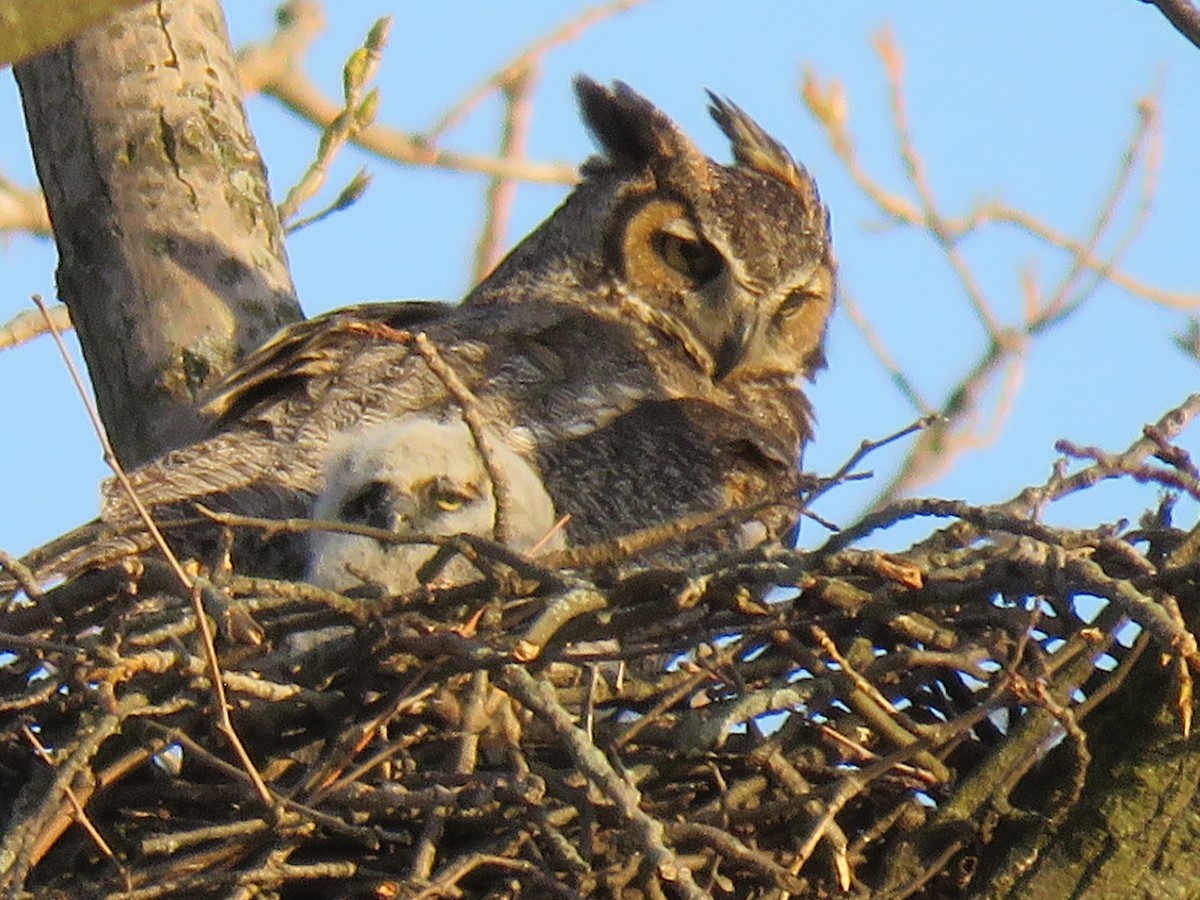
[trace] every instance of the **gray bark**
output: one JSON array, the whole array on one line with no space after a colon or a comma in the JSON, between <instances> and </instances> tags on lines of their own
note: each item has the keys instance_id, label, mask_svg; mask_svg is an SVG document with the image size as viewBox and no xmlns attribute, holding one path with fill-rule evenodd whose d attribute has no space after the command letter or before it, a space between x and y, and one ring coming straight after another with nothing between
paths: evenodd
<instances>
[{"instance_id":1,"label":"gray bark","mask_svg":"<svg viewBox=\"0 0 1200 900\"><path fill-rule=\"evenodd\" d=\"M1200 896L1200 750L1195 739L1182 738L1177 707L1171 696L1172 676L1153 647L1139 661L1128 681L1084 722L1092 758L1080 803L1053 830L1041 831L1034 827L1011 842L997 842L996 853L983 855L981 884L991 886L979 893L993 900L1033 897L1118 898L1186 898ZM1030 792L1048 795L1062 787L1054 782L1055 766L1048 765L1040 783L1030 786Z\"/></svg>"},{"instance_id":2,"label":"gray bark","mask_svg":"<svg viewBox=\"0 0 1200 900\"><path fill-rule=\"evenodd\" d=\"M47 200L59 252L58 291L70 309L105 426L121 464L132 466L198 437L202 424L195 403L202 390L281 325L302 318L288 271L281 227L268 191L264 167L245 119L232 51L219 0L161 0L111 18L67 44L15 67L39 177Z\"/></svg>"}]
</instances>

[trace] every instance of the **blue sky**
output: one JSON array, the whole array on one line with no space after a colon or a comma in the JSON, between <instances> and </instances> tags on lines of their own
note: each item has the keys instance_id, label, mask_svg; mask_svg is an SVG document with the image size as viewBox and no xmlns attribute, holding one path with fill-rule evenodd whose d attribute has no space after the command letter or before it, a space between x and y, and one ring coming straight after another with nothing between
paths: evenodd
<instances>
[{"instance_id":1,"label":"blue sky","mask_svg":"<svg viewBox=\"0 0 1200 900\"><path fill-rule=\"evenodd\" d=\"M805 66L844 84L863 166L892 190L911 196L896 149L886 85L872 37L888 25L906 56L907 101L912 131L943 209L963 214L977 201L1000 198L1070 235L1085 234L1135 127L1137 99L1160 85L1164 150L1154 211L1120 268L1141 280L1177 291L1197 291L1200 121L1200 55L1151 6L1134 0L1058 0L1054 3L819 4L780 0L736 4L702 0L648 0L543 58L529 148L534 159L579 162L592 150L574 109L569 80L576 73L627 81L661 106L719 160L727 151L705 111L705 87L732 97L809 166L831 210L843 283L862 306L893 354L930 401L940 401L983 349L982 335L943 256L926 236L910 228L888 228L850 180L800 101L798 84ZM1118 450L1200 384L1200 367L1171 346L1188 314L1162 308L1106 284L1074 319L1033 345L1010 415L998 440L962 458L951 472L922 492L985 502L1003 498L1048 474L1058 437ZM303 304L309 314L363 300L460 297L469 286L470 259L482 204L483 178L401 167L348 150L334 167L334 186L366 164L376 176L372 190L355 208L293 236L288 249ZM527 44L583 8L583 4L402 4L362 0L337 7L306 68L333 95L339 90L341 64L378 15L397 16L378 82L383 94L380 121L418 131ZM0 547L17 554L95 515L98 483L107 473L77 396L49 339L0 353L0 412L7 426L0 449L0 471L7 473L0 519ZM805 460L812 469L830 471L864 438L886 434L915 418L842 310L830 332L830 367L813 388L820 434ZM1064 257L1005 227L971 237L962 247L1003 320L1015 320L1021 309L1020 272L1032 266L1046 285L1067 266ZM310 160L318 135L267 100L255 98L248 107L278 200ZM30 293L54 296L54 251L48 243L16 236L0 247L0 321L30 307ZM35 183L12 75L0 74L0 174L23 185ZM1155 490L1119 488L1064 504L1058 520L1087 525L1134 515L1155 500ZM823 501L822 513L843 523L870 498L902 455L902 445L871 458L881 481L841 489ZM521 188L508 240L515 242L556 206L563 189L530 185ZM444 146L468 152L492 151L501 104L491 99ZM227 6L235 44L266 38L273 26L273 4L244 0ZM1181 443L1200 457L1199 425ZM1117 212L1128 222L1136 199Z\"/></svg>"}]
</instances>

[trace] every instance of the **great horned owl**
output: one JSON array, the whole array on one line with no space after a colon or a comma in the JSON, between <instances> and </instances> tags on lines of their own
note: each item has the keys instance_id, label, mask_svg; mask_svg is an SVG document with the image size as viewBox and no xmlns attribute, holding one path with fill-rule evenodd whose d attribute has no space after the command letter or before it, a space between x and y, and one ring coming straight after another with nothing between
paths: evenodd
<instances>
[{"instance_id":1,"label":"great horned owl","mask_svg":"<svg viewBox=\"0 0 1200 900\"><path fill-rule=\"evenodd\" d=\"M581 77L576 84L583 116L602 151L582 167L582 181L553 214L529 236L456 309L430 304L381 304L338 311L287 329L250 357L217 388L207 408L213 417L213 436L141 467L129 476L142 501L163 516L191 515L192 501L230 511L279 516L306 515L322 485L322 461L335 434L414 414L450 419L463 399L444 376L450 370L484 422L513 437L541 471L557 511L571 515L567 536L573 544L587 544L675 519L769 500L790 486L812 422L800 382L823 363L822 341L833 298L833 270L826 212L807 173L739 108L713 97L712 114L732 144L734 163L726 166L707 158L663 113L622 83L609 89ZM140 527L128 499L110 485L101 516L117 530ZM795 519L789 511L760 515L763 533L777 535ZM436 352L436 361L413 345L418 332Z\"/></svg>"},{"instance_id":2,"label":"great horned owl","mask_svg":"<svg viewBox=\"0 0 1200 900\"><path fill-rule=\"evenodd\" d=\"M514 549L525 552L537 545L547 551L561 549L562 539L555 526L554 506L531 463L490 432L482 449L463 419L439 422L421 415L341 434L331 442L322 490L311 512L316 520L344 522L381 528L402 537L470 535L496 538L498 505L509 525L505 542ZM418 588L418 571L437 551L430 544L384 544L370 537L332 531L309 532L308 581L340 592L365 582L379 586L394 595ZM480 575L464 558L457 557L439 573L443 583L461 583ZM489 474L489 464L498 471L503 484L494 484Z\"/></svg>"},{"instance_id":3,"label":"great horned owl","mask_svg":"<svg viewBox=\"0 0 1200 900\"><path fill-rule=\"evenodd\" d=\"M731 143L735 165L725 167L705 157L667 117L624 84L609 89L582 78L576 83L584 116L605 152L584 165L584 182L553 217L527 238L463 303L514 303L540 283L560 282L567 268L584 298L604 297L628 317L670 337L690 358L692 372L660 344L647 352L661 374L662 396L643 399L596 428L539 444L539 457L552 497L573 516L568 530L576 541L598 541L700 512L741 508L793 493L801 452L812 431L811 411L801 385L824 365L824 337L836 291L827 212L807 171L735 104L711 94L710 112ZM783 504L756 517L762 529L731 532L741 537L778 536L795 524L794 510ZM699 385L690 377L696 369L710 376ZM590 284L608 287L594 294L581 288Z\"/></svg>"}]
</instances>

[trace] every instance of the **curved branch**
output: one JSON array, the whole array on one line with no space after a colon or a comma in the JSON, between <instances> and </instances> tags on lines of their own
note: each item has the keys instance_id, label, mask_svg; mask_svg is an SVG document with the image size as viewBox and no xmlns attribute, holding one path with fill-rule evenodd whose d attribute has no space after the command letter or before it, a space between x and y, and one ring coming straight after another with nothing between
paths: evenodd
<instances>
[{"instance_id":1,"label":"curved branch","mask_svg":"<svg viewBox=\"0 0 1200 900\"><path fill-rule=\"evenodd\" d=\"M1189 0L1141 0L1157 7L1176 29L1194 45L1200 48L1200 10Z\"/></svg>"}]
</instances>

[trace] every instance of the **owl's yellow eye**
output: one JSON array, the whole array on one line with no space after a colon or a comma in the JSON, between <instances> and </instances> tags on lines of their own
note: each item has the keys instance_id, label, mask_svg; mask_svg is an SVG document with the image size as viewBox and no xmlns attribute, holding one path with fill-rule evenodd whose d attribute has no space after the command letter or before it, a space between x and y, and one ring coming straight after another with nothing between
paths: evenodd
<instances>
[{"instance_id":1,"label":"owl's yellow eye","mask_svg":"<svg viewBox=\"0 0 1200 900\"><path fill-rule=\"evenodd\" d=\"M803 311L803 319L821 323L827 317L835 291L833 269L828 265L819 262L814 265L805 278L792 287L773 315L773 324L782 327Z\"/></svg>"},{"instance_id":2,"label":"owl's yellow eye","mask_svg":"<svg viewBox=\"0 0 1200 900\"><path fill-rule=\"evenodd\" d=\"M776 317L782 319L789 317L800 310L809 302L815 299L820 299L820 295L812 289L802 288L790 293L780 305L776 313Z\"/></svg>"},{"instance_id":3,"label":"owl's yellow eye","mask_svg":"<svg viewBox=\"0 0 1200 900\"><path fill-rule=\"evenodd\" d=\"M720 256L712 246L701 240L688 239L666 231L660 231L654 237L654 249L669 267L698 283L707 282L720 273L723 264Z\"/></svg>"},{"instance_id":4,"label":"owl's yellow eye","mask_svg":"<svg viewBox=\"0 0 1200 900\"><path fill-rule=\"evenodd\" d=\"M433 498L435 505L441 510L447 512L455 512L476 498L474 494L452 485L439 484L435 487Z\"/></svg>"}]
</instances>

